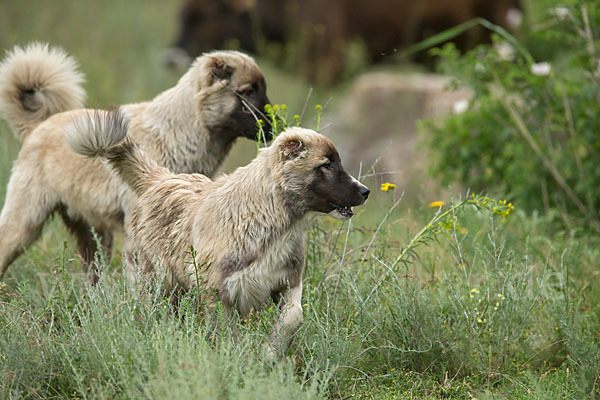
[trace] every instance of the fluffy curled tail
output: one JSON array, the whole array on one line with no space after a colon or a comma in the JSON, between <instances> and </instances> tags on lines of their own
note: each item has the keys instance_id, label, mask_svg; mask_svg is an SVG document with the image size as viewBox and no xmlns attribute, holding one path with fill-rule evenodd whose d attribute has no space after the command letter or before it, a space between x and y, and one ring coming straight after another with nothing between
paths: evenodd
<instances>
[{"instance_id":1,"label":"fluffy curled tail","mask_svg":"<svg viewBox=\"0 0 600 400\"><path fill-rule=\"evenodd\" d=\"M23 141L37 125L53 114L74 109L83 108L86 95L81 85L84 80L83 75L77 71L77 62L60 48L49 48L48 45L34 42L23 48L17 46L7 54L0 64L0 114L9 124L18 140Z\"/></svg>"},{"instance_id":2,"label":"fluffy curled tail","mask_svg":"<svg viewBox=\"0 0 600 400\"><path fill-rule=\"evenodd\" d=\"M139 195L144 192L151 182L163 172L164 168L159 166L139 148L132 138L127 135L128 123L119 109L111 111L95 110L76 119L71 123L66 125L64 129L64 137L69 146L77 153L91 158L102 157L108 160L113 170Z\"/></svg>"}]
</instances>

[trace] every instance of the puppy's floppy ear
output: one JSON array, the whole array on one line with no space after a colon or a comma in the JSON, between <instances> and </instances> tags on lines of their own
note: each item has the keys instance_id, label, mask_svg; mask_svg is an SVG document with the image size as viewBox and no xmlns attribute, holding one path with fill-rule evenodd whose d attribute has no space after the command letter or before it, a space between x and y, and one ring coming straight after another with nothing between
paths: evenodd
<instances>
[{"instance_id":1,"label":"puppy's floppy ear","mask_svg":"<svg viewBox=\"0 0 600 400\"><path fill-rule=\"evenodd\" d=\"M305 147L301 140L297 138L290 138L285 141L280 145L281 153L284 159L289 160L297 157L305 151Z\"/></svg>"},{"instance_id":2,"label":"puppy's floppy ear","mask_svg":"<svg viewBox=\"0 0 600 400\"><path fill-rule=\"evenodd\" d=\"M209 72L211 82L217 80L221 81L222 80L226 80L230 79L234 71L232 67L226 64L224 60L218 57L213 57L210 61L208 65L208 74Z\"/></svg>"}]
</instances>

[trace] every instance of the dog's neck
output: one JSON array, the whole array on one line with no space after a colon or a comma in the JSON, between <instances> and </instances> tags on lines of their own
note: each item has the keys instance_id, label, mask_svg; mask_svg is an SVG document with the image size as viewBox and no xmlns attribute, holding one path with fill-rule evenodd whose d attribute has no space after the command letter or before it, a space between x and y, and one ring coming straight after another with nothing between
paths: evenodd
<instances>
[{"instance_id":1,"label":"dog's neck","mask_svg":"<svg viewBox=\"0 0 600 400\"><path fill-rule=\"evenodd\" d=\"M306 213L298 211L290 207L283 192L272 175L272 168L265 154L261 154L246 166L238 168L235 172L216 181L220 184L216 192L216 201L223 204L231 203L231 199L236 199L237 202L234 207L227 207L221 208L227 213L232 214L223 216L236 225L232 230L232 234L255 239L248 244L255 246L254 250L271 245L289 231L293 229L303 230ZM247 240L239 240L239 244L250 242Z\"/></svg>"},{"instance_id":2,"label":"dog's neck","mask_svg":"<svg viewBox=\"0 0 600 400\"><path fill-rule=\"evenodd\" d=\"M160 163L176 173L201 173L208 176L212 176L225 158L233 143L233 139L209 134L208 130L202 122L196 92L195 86L188 73L180 79L177 85L163 92L154 98L146 107L142 116L144 126L156 134L155 139L161 149Z\"/></svg>"}]
</instances>

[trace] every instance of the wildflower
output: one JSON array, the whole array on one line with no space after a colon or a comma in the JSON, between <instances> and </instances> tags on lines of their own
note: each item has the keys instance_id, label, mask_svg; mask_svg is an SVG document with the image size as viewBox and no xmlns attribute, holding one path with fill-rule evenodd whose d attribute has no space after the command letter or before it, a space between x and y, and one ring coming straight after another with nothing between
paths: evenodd
<instances>
[{"instance_id":1,"label":"wildflower","mask_svg":"<svg viewBox=\"0 0 600 400\"><path fill-rule=\"evenodd\" d=\"M463 99L456 101L453 105L453 112L456 114L458 114L462 113L468 109L469 104L468 100L464 99Z\"/></svg>"},{"instance_id":2,"label":"wildflower","mask_svg":"<svg viewBox=\"0 0 600 400\"><path fill-rule=\"evenodd\" d=\"M570 11L568 8L564 7L557 7L552 10L549 11L556 16L559 20L563 20L569 16L570 15Z\"/></svg>"},{"instance_id":3,"label":"wildflower","mask_svg":"<svg viewBox=\"0 0 600 400\"><path fill-rule=\"evenodd\" d=\"M547 62L539 62L541 63L536 63L531 65L531 71L534 75L541 76L547 76L550 74L551 68L550 64Z\"/></svg>"},{"instance_id":4,"label":"wildflower","mask_svg":"<svg viewBox=\"0 0 600 400\"><path fill-rule=\"evenodd\" d=\"M509 44L506 42L502 42L494 46L501 60L510 61L514 60L514 56L515 52L513 47Z\"/></svg>"},{"instance_id":5,"label":"wildflower","mask_svg":"<svg viewBox=\"0 0 600 400\"><path fill-rule=\"evenodd\" d=\"M477 318L477 322L479 323L483 323L483 320L481 318Z\"/></svg>"},{"instance_id":6,"label":"wildflower","mask_svg":"<svg viewBox=\"0 0 600 400\"><path fill-rule=\"evenodd\" d=\"M519 9L515 8L510 8L506 14L506 21L509 27L514 28L512 29L517 28L521 26L522 24L523 18L523 14Z\"/></svg>"},{"instance_id":7,"label":"wildflower","mask_svg":"<svg viewBox=\"0 0 600 400\"><path fill-rule=\"evenodd\" d=\"M437 208L442 207L446 204L442 201L433 201L435 202L431 202L429 205L430 208Z\"/></svg>"},{"instance_id":8,"label":"wildflower","mask_svg":"<svg viewBox=\"0 0 600 400\"><path fill-rule=\"evenodd\" d=\"M315 110L319 111L322 110L322 105L318 104L315 106Z\"/></svg>"},{"instance_id":9,"label":"wildflower","mask_svg":"<svg viewBox=\"0 0 600 400\"><path fill-rule=\"evenodd\" d=\"M480 291L478 289L474 288L470 291L473 293L480 293Z\"/></svg>"},{"instance_id":10,"label":"wildflower","mask_svg":"<svg viewBox=\"0 0 600 400\"><path fill-rule=\"evenodd\" d=\"M396 187L396 185L388 182L381 184L381 191L386 191L386 192L392 189L395 189Z\"/></svg>"}]
</instances>

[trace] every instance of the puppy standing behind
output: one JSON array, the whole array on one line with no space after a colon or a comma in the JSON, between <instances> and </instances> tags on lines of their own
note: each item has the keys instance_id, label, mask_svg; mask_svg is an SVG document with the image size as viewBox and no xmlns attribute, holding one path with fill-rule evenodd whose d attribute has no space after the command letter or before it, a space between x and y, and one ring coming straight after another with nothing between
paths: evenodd
<instances>
[{"instance_id":1,"label":"puppy standing behind","mask_svg":"<svg viewBox=\"0 0 600 400\"><path fill-rule=\"evenodd\" d=\"M63 127L77 117L89 113L85 110L65 111L82 107L85 93L81 86L82 76L76 69L76 62L61 50L34 43L23 49L16 46L0 65L0 113L8 122L18 139L24 144L14 165L0 219L0 278L14 259L35 240L49 216L58 211L71 232L77 237L78 249L86 269L93 260L96 246L90 227L100 234L104 246L110 255L112 243L112 232L121 230L134 194L98 160L92 160L73 153L63 139ZM263 75L253 59L239 52L220 51L203 55L196 60L175 86L158 95L152 101L122 106L121 111L130 120L128 133L156 163L179 173L199 172L211 176L224 159L237 137L256 139L256 117L269 102ZM93 280L98 279L94 269Z\"/></svg>"},{"instance_id":2,"label":"puppy standing behind","mask_svg":"<svg viewBox=\"0 0 600 400\"><path fill-rule=\"evenodd\" d=\"M350 218L353 214L351 207L364 204L370 190L343 170L339 156L332 142L316 132L299 128L291 128L280 134L270 147L263 149L250 164L213 181L201 174L175 174L159 166L140 149L128 133L127 125L119 111L81 118L65 128L66 141L77 153L91 157L104 156L116 172L136 193L138 200L126 223L131 236L141 279L162 266L166 269L166 289L190 290L199 285L203 292L216 293L229 310L236 309L242 316L259 307L269 300L283 297L282 311L271 336L270 352L281 354L287 350L293 335L302 322L301 292L305 255L306 214L315 211L329 214L340 219ZM195 263L201 270L195 271L188 252L191 244L197 252ZM130 279L136 277L131 258L128 266ZM216 299L213 294L207 304L212 305Z\"/></svg>"}]
</instances>

